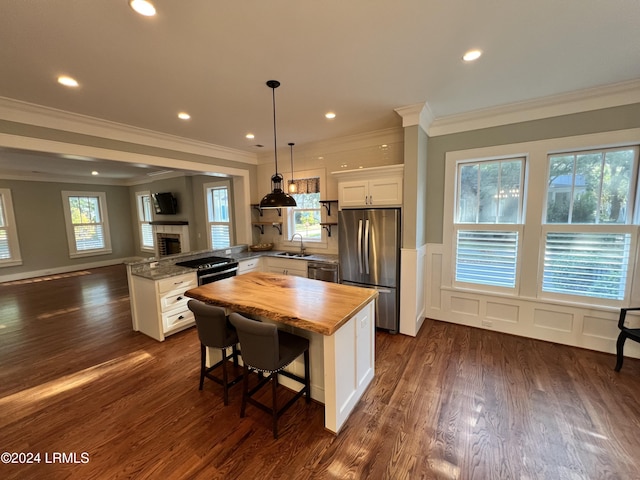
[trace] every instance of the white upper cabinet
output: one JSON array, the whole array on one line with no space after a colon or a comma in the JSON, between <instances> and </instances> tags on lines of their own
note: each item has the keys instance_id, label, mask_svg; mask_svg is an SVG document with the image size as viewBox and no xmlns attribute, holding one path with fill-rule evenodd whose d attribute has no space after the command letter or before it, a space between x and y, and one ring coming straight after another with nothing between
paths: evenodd
<instances>
[{"instance_id":1,"label":"white upper cabinet","mask_svg":"<svg viewBox=\"0 0 640 480\"><path fill-rule=\"evenodd\" d=\"M338 194L339 208L393 207L402 206L403 200L403 165L393 165L387 166L345 171L331 172L338 180Z\"/></svg>"}]
</instances>

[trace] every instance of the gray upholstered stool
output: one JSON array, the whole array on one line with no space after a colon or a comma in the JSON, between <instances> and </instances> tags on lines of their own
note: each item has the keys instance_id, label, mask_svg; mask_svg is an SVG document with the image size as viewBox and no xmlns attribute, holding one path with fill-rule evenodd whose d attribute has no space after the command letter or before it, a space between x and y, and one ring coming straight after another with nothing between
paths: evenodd
<instances>
[{"instance_id":1,"label":"gray upholstered stool","mask_svg":"<svg viewBox=\"0 0 640 480\"><path fill-rule=\"evenodd\" d=\"M271 414L273 423L273 438L278 438L277 420L302 395L306 395L306 402L310 402L309 359L309 340L303 337L279 330L273 324L251 320L237 313L231 313L230 321L237 331L240 342L244 367L243 392L240 417L244 417L247 402ZM303 385L302 389L282 407L278 408L277 396L278 374L283 375L296 381ZM271 381L272 385L272 403L270 407L252 398L255 393ZM304 378L283 369L303 353L305 373ZM253 389L248 390L248 378L250 369L266 374Z\"/></svg>"},{"instance_id":2,"label":"gray upholstered stool","mask_svg":"<svg viewBox=\"0 0 640 480\"><path fill-rule=\"evenodd\" d=\"M228 388L241 380L242 374L229 381L227 371L227 348L231 346L234 365L238 367L238 351L237 346L239 339L234 327L230 324L223 308L211 305L195 300L190 300L187 307L194 313L197 330L201 345L201 364L199 390L202 390L205 376L223 386L223 394L224 404L228 405ZM220 349L222 354L222 360L208 368L206 366L206 347ZM222 379L213 375L212 371L222 365Z\"/></svg>"}]
</instances>

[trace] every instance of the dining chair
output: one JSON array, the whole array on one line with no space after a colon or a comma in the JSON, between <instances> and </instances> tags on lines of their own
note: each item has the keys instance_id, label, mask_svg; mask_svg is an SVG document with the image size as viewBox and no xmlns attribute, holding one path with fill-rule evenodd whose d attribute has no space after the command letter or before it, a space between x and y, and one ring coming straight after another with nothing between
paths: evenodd
<instances>
[{"instance_id":1,"label":"dining chair","mask_svg":"<svg viewBox=\"0 0 640 480\"><path fill-rule=\"evenodd\" d=\"M619 372L622 366L624 357L623 352L624 346L626 339L630 339L640 343L640 328L630 328L625 325L626 316L628 311L635 311L640 310L640 307L621 308L618 324L620 331L616 344L617 356L617 362L614 370Z\"/></svg>"},{"instance_id":2,"label":"dining chair","mask_svg":"<svg viewBox=\"0 0 640 480\"><path fill-rule=\"evenodd\" d=\"M272 415L273 438L278 438L278 419L284 412L294 404L297 399L304 395L308 404L310 400L309 347L309 339L278 329L274 324L252 320L237 313L230 313L230 321L237 331L242 351L242 358L244 366L242 399L240 416L244 418L247 402ZM278 375L282 375L294 380L304 386L285 404L279 408L277 392L278 388ZM253 395L270 382L272 386L272 402L269 406L255 399ZM304 357L304 378L284 369L302 354ZM251 370L259 373L259 383L249 391L248 377Z\"/></svg>"},{"instance_id":3,"label":"dining chair","mask_svg":"<svg viewBox=\"0 0 640 480\"><path fill-rule=\"evenodd\" d=\"M228 389L243 379L241 374L229 381L227 370L227 351L230 346L232 350L232 357L235 368L239 366L238 359L239 352L237 345L239 340L236 330L231 324L223 308L195 300L189 300L188 307L194 314L201 350L201 361L199 391L203 389L204 379L206 377L223 386L223 397L224 405L228 405ZM206 348L212 348L221 350L222 359L210 367L206 367ZM222 366L222 378L215 376L212 371Z\"/></svg>"}]
</instances>

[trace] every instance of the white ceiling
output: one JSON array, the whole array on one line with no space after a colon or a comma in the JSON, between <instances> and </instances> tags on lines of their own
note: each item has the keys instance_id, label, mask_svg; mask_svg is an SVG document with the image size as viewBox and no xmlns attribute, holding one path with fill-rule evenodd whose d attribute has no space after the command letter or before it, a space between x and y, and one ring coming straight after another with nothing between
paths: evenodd
<instances>
[{"instance_id":1,"label":"white ceiling","mask_svg":"<svg viewBox=\"0 0 640 480\"><path fill-rule=\"evenodd\" d=\"M393 2L389 0L235 0L155 0L158 16L147 18L133 13L126 0L2 0L0 11L0 96L249 152L258 152L257 143L273 150L271 91L264 83L271 78L283 83L276 91L278 144L311 142L399 126L402 120L393 109L426 102L437 118L640 78L640 3L636 0L403 0ZM471 48L480 48L485 54L473 65L461 62L462 53ZM78 89L68 89L55 83L59 74L71 75L81 83ZM1 171L20 162L20 152L13 152L0 163ZM52 158L27 168L50 168ZM178 120L178 111L190 112L191 121ZM338 117L327 121L323 114L331 109ZM255 140L244 139L247 132L256 134Z\"/></svg>"}]
</instances>

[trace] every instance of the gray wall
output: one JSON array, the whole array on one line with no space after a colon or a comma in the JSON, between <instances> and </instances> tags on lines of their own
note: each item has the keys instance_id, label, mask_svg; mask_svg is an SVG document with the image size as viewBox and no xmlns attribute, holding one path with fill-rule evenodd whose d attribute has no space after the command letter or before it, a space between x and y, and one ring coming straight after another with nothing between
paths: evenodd
<instances>
[{"instance_id":1,"label":"gray wall","mask_svg":"<svg viewBox=\"0 0 640 480\"><path fill-rule=\"evenodd\" d=\"M137 192L147 191L152 193L171 192L176 198L178 207L176 215L159 215L152 211L152 217L153 221L187 221L189 224L189 235L191 239L191 249L194 250L194 239L195 231L194 220L195 216L194 211L194 197L192 193L191 177L182 176L158 180L129 187L130 211L132 221L131 226L133 232L135 256L153 256L153 254L148 252L143 252L140 248L140 233L138 230L136 196ZM204 201L199 198L200 204Z\"/></svg>"},{"instance_id":2,"label":"gray wall","mask_svg":"<svg viewBox=\"0 0 640 480\"><path fill-rule=\"evenodd\" d=\"M118 186L7 180L0 180L0 188L9 188L11 192L23 265L3 268L0 274L4 275L78 265L128 257L134 255L134 247L129 192L129 187ZM112 254L70 259L64 217L62 191L106 192L106 196L112 246Z\"/></svg>"},{"instance_id":3,"label":"gray wall","mask_svg":"<svg viewBox=\"0 0 640 480\"><path fill-rule=\"evenodd\" d=\"M640 104L632 104L624 106L519 123L429 138L427 147L426 196L426 227L425 236L427 243L442 244L443 234L444 179L445 175L445 156L447 152L461 150L563 137L634 128L640 127Z\"/></svg>"},{"instance_id":4,"label":"gray wall","mask_svg":"<svg viewBox=\"0 0 640 480\"><path fill-rule=\"evenodd\" d=\"M427 206L427 151L428 137L422 128L416 125L404 128L404 184L403 189L405 193L403 209L403 248L415 249L426 242L425 232L426 228L425 213Z\"/></svg>"}]
</instances>

